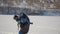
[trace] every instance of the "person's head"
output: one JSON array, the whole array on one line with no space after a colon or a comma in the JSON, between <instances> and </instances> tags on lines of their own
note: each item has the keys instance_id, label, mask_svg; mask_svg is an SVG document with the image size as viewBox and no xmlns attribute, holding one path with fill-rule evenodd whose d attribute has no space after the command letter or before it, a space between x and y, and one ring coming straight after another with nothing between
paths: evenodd
<instances>
[{"instance_id":1,"label":"person's head","mask_svg":"<svg viewBox=\"0 0 60 34\"><path fill-rule=\"evenodd\" d=\"M14 20L18 21L18 16L16 15L14 15Z\"/></svg>"}]
</instances>

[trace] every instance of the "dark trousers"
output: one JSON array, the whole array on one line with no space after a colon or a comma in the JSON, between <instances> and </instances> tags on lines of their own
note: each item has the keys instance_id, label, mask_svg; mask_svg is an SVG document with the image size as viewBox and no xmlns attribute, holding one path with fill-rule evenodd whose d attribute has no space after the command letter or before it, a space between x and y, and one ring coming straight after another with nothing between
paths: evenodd
<instances>
[{"instance_id":1,"label":"dark trousers","mask_svg":"<svg viewBox=\"0 0 60 34\"><path fill-rule=\"evenodd\" d=\"M30 24L20 24L21 30L20 28L19 34L27 34L28 33Z\"/></svg>"}]
</instances>

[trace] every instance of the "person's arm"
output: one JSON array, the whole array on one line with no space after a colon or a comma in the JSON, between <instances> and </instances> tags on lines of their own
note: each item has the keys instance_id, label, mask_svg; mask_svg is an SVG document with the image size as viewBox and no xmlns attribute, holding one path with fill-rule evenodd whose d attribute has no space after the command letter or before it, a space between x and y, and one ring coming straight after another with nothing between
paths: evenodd
<instances>
[{"instance_id":1,"label":"person's arm","mask_svg":"<svg viewBox=\"0 0 60 34\"><path fill-rule=\"evenodd\" d=\"M34 23L30 22L30 19L27 17L29 24L33 24Z\"/></svg>"},{"instance_id":2,"label":"person's arm","mask_svg":"<svg viewBox=\"0 0 60 34\"><path fill-rule=\"evenodd\" d=\"M17 25L19 31L20 27L20 24L19 23Z\"/></svg>"}]
</instances>

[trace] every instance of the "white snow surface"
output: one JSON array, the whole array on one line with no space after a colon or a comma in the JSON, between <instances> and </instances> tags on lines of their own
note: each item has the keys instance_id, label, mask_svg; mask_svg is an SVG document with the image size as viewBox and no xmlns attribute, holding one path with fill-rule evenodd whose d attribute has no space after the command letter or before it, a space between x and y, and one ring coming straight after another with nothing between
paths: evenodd
<instances>
[{"instance_id":1,"label":"white snow surface","mask_svg":"<svg viewBox=\"0 0 60 34\"><path fill-rule=\"evenodd\" d=\"M60 16L27 16L29 17L31 22L32 22L34 23L30 25L30 28L28 34L60 34ZM13 19L13 15L0 15L0 34L18 34L17 26L17 22Z\"/></svg>"}]
</instances>

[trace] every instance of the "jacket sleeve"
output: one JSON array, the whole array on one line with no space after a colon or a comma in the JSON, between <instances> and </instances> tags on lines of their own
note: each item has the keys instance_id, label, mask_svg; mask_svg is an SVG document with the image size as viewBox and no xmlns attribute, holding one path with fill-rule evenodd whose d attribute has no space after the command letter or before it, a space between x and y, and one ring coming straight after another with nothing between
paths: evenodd
<instances>
[{"instance_id":1,"label":"jacket sleeve","mask_svg":"<svg viewBox=\"0 0 60 34\"><path fill-rule=\"evenodd\" d=\"M29 23L30 23L30 19L27 17Z\"/></svg>"}]
</instances>

